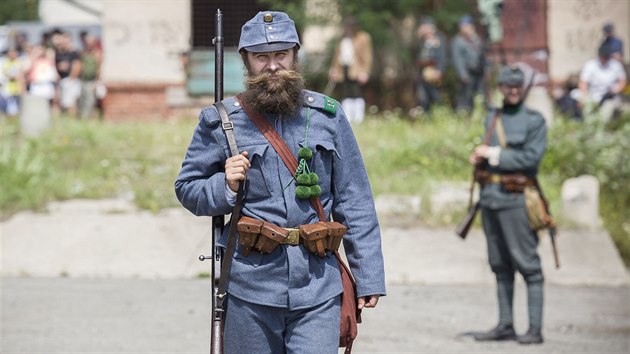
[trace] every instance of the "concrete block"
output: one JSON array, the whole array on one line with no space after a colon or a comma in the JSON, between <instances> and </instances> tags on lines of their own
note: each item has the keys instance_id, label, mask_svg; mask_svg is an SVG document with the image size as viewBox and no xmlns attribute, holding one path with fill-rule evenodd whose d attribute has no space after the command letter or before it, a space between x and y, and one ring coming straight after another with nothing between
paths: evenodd
<instances>
[{"instance_id":1,"label":"concrete block","mask_svg":"<svg viewBox=\"0 0 630 354\"><path fill-rule=\"evenodd\" d=\"M576 178L567 179L563 184L561 190L561 201L562 199L561 211L563 219L577 226L589 229L599 229L603 226L599 213L599 183L596 177L589 175L583 175Z\"/></svg>"}]
</instances>

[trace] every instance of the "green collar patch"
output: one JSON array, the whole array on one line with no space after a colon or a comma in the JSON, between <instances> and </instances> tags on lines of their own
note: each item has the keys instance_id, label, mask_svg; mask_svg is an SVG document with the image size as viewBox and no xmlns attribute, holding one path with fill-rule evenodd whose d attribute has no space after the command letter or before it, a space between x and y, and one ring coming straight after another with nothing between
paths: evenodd
<instances>
[{"instance_id":1,"label":"green collar patch","mask_svg":"<svg viewBox=\"0 0 630 354\"><path fill-rule=\"evenodd\" d=\"M323 109L328 112L334 114L336 114L338 102L333 99L329 97L324 97L324 104Z\"/></svg>"}]
</instances>

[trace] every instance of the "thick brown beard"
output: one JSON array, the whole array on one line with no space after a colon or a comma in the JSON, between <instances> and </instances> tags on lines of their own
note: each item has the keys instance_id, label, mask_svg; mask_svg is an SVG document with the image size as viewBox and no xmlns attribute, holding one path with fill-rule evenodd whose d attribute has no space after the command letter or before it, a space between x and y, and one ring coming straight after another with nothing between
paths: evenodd
<instances>
[{"instance_id":1,"label":"thick brown beard","mask_svg":"<svg viewBox=\"0 0 630 354\"><path fill-rule=\"evenodd\" d=\"M293 115L302 106L302 98L305 82L300 72L293 70L279 70L272 74L270 71L265 71L257 75L248 75L245 81L246 90L245 95L246 101L257 111L270 114L276 114L285 117Z\"/></svg>"}]
</instances>

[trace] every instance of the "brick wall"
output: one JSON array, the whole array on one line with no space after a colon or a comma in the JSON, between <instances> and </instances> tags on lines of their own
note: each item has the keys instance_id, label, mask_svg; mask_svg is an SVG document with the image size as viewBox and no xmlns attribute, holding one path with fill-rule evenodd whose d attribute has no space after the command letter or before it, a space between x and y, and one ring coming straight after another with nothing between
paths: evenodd
<instances>
[{"instance_id":1,"label":"brick wall","mask_svg":"<svg viewBox=\"0 0 630 354\"><path fill-rule=\"evenodd\" d=\"M182 97L182 93L176 98L168 94L168 89L178 88L185 91L185 87L181 85L159 83L155 84L129 83L107 83L107 95L104 102L105 114L105 119L110 121L123 120L158 120L185 117L197 117L201 109L206 106L211 105L213 101L211 97L203 97L195 98L187 97Z\"/></svg>"}]
</instances>

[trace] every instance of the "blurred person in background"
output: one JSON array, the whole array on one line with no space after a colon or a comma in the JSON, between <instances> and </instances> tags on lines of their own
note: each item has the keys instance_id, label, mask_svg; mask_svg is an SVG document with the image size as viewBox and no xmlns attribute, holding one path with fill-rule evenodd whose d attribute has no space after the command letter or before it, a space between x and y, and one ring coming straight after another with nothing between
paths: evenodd
<instances>
[{"instance_id":1,"label":"blurred person in background","mask_svg":"<svg viewBox=\"0 0 630 354\"><path fill-rule=\"evenodd\" d=\"M357 20L353 17L348 17L344 20L343 27L343 36L336 48L329 74L329 81L337 83L341 83L344 97L341 102L342 108L351 122L360 123L364 120L365 112L365 102L362 91L362 87L366 85L369 79L372 67L373 58L372 43L371 36L366 32L359 29Z\"/></svg>"},{"instance_id":2,"label":"blurred person in background","mask_svg":"<svg viewBox=\"0 0 630 354\"><path fill-rule=\"evenodd\" d=\"M603 27L604 39L601 45L609 45L611 58L623 63L623 42L615 35L614 31L614 27L613 23L606 23Z\"/></svg>"},{"instance_id":3,"label":"blurred person in background","mask_svg":"<svg viewBox=\"0 0 630 354\"><path fill-rule=\"evenodd\" d=\"M81 57L78 51L74 47L72 43L72 38L70 34L65 32L57 31L52 34L52 42L55 53L55 59L56 67L59 77L59 96L58 94L60 112L65 113L75 114L77 102L81 92L81 84L80 80L81 66Z\"/></svg>"},{"instance_id":4,"label":"blurred person in background","mask_svg":"<svg viewBox=\"0 0 630 354\"><path fill-rule=\"evenodd\" d=\"M598 111L600 119L603 123L609 122L618 112L622 103L620 95L627 83L626 74L622 64L618 61L611 58L613 50L609 43L603 43L598 50L598 58L592 59L586 62L580 74L579 88L581 92L581 102L586 116L593 112Z\"/></svg>"},{"instance_id":5,"label":"blurred person in background","mask_svg":"<svg viewBox=\"0 0 630 354\"><path fill-rule=\"evenodd\" d=\"M55 66L54 51L46 49L45 47L40 45L32 47L30 55L30 65L27 74L27 80L30 94L32 95L46 98L52 106L55 98L55 87L59 77Z\"/></svg>"},{"instance_id":6,"label":"blurred person in background","mask_svg":"<svg viewBox=\"0 0 630 354\"><path fill-rule=\"evenodd\" d=\"M10 117L14 117L17 116L20 110L20 97L25 89L25 84L23 68L23 63L16 48L9 48L6 56L0 65L0 69L2 72L0 86L1 84L1 89L0 93L3 97L4 104L3 110L6 115Z\"/></svg>"},{"instance_id":7,"label":"blurred person in background","mask_svg":"<svg viewBox=\"0 0 630 354\"><path fill-rule=\"evenodd\" d=\"M488 261L496 279L499 310L498 323L496 327L486 332L475 333L474 338L478 341L493 341L516 340L521 344L538 344L543 342L542 328L543 320L543 284L544 280L540 258L537 252L538 235L530 226L525 204L524 190L526 185L532 185L547 146L547 129L545 120L541 114L524 106L524 72L516 66L506 66L501 68L498 79L499 89L503 95L503 107L498 111L492 111L487 117L485 123L486 132L490 131L490 142L476 147L470 157L470 163L478 167L474 176L481 186L480 200L482 223L487 243ZM518 270L527 284L527 299L529 327L525 334L517 336L513 324L513 303L515 274ZM525 180L506 182L515 176L526 176Z\"/></svg>"},{"instance_id":8,"label":"blurred person in background","mask_svg":"<svg viewBox=\"0 0 630 354\"><path fill-rule=\"evenodd\" d=\"M579 74L571 74L566 81L564 85L560 90L555 102L559 111L566 116L577 121L582 121L583 119L582 111L580 105L580 91L578 87L579 83Z\"/></svg>"},{"instance_id":9,"label":"blurred person in background","mask_svg":"<svg viewBox=\"0 0 630 354\"><path fill-rule=\"evenodd\" d=\"M97 45L97 38L89 34L85 34L82 40L84 48L80 58L81 64L81 71L80 75L81 83L81 91L79 99L79 105L78 114L80 118L87 118L91 117L97 102L97 83L100 77L100 71L102 59L101 51Z\"/></svg>"},{"instance_id":10,"label":"blurred person in background","mask_svg":"<svg viewBox=\"0 0 630 354\"><path fill-rule=\"evenodd\" d=\"M432 105L440 100L440 88L447 59L446 48L447 44L442 34L437 31L434 19L428 16L421 19L417 34L420 40L419 47L416 58L416 66L418 70L417 79L417 99L424 112L428 113Z\"/></svg>"},{"instance_id":11,"label":"blurred person in background","mask_svg":"<svg viewBox=\"0 0 630 354\"><path fill-rule=\"evenodd\" d=\"M453 39L451 45L451 53L458 80L456 107L458 112L463 112L470 116L474 105L474 99L477 94L481 92L484 77L483 44L477 33L471 16L465 15L460 18L458 22L459 32Z\"/></svg>"}]
</instances>

